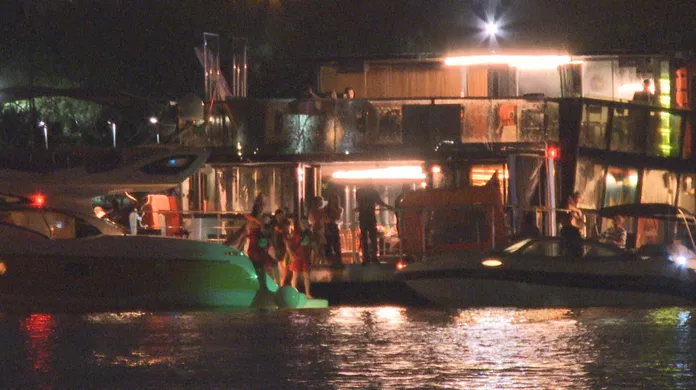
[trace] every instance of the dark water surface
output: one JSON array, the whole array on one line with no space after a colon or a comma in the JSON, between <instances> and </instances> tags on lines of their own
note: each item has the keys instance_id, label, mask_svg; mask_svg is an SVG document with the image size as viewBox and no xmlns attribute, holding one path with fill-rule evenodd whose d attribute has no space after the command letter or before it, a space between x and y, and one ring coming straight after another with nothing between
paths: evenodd
<instances>
[{"instance_id":1,"label":"dark water surface","mask_svg":"<svg viewBox=\"0 0 696 390\"><path fill-rule=\"evenodd\" d=\"M696 309L674 308L643 310L613 309L483 309L451 311L424 308L375 307L336 307L328 309L299 311L69 314L0 314L0 387L7 388L372 388L549 389L696 389Z\"/></svg>"}]
</instances>

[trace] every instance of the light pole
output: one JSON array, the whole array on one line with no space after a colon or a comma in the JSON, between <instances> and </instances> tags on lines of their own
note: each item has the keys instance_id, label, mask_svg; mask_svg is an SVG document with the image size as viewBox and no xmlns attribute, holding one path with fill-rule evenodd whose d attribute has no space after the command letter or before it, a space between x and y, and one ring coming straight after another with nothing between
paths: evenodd
<instances>
[{"instance_id":1,"label":"light pole","mask_svg":"<svg viewBox=\"0 0 696 390\"><path fill-rule=\"evenodd\" d=\"M44 137L45 149L48 150L48 129L46 124L44 121L40 121L38 124L40 128L41 127L42 128Z\"/></svg>"},{"instance_id":2,"label":"light pole","mask_svg":"<svg viewBox=\"0 0 696 390\"><path fill-rule=\"evenodd\" d=\"M111 121L106 122L111 125L112 137L113 144L113 148L116 148L117 132L117 128L115 122Z\"/></svg>"},{"instance_id":3,"label":"light pole","mask_svg":"<svg viewBox=\"0 0 696 390\"><path fill-rule=\"evenodd\" d=\"M152 124L156 134L156 143L159 144L160 142L160 136L159 132L157 128L158 118L154 116L153 116L149 118L150 123Z\"/></svg>"}]
</instances>

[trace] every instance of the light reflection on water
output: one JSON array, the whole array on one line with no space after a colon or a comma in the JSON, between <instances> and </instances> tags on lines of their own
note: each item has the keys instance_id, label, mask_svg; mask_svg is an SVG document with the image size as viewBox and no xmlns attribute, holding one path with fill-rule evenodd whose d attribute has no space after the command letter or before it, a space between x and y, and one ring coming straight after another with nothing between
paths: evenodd
<instances>
[{"instance_id":1,"label":"light reflection on water","mask_svg":"<svg viewBox=\"0 0 696 390\"><path fill-rule=\"evenodd\" d=\"M662 388L690 389L696 387L696 338L692 329L696 326L693 309L672 308L648 310L600 309L479 309L452 311L421 308L380 307L337 307L324 310L256 312L110 313L84 315L0 314L0 348L4 356L0 365L3 387L62 388L388 388L549 389Z\"/></svg>"}]
</instances>

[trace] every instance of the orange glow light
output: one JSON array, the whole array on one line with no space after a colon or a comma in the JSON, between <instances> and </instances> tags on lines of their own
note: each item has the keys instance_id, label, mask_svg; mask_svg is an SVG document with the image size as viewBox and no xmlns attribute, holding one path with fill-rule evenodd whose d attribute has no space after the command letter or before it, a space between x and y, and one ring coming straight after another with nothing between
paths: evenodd
<instances>
[{"instance_id":1,"label":"orange glow light","mask_svg":"<svg viewBox=\"0 0 696 390\"><path fill-rule=\"evenodd\" d=\"M581 63L583 62L574 60L568 55L475 55L473 56L447 57L445 60L445 65L450 66L492 65L506 65L513 67L524 69L552 69L562 65Z\"/></svg>"},{"instance_id":2,"label":"orange glow light","mask_svg":"<svg viewBox=\"0 0 696 390\"><path fill-rule=\"evenodd\" d=\"M360 170L353 170L337 171L332 174L333 179L357 180L362 179L394 179L417 180L425 179L426 176L423 170L420 166L396 166L394 167L380 168Z\"/></svg>"}]
</instances>

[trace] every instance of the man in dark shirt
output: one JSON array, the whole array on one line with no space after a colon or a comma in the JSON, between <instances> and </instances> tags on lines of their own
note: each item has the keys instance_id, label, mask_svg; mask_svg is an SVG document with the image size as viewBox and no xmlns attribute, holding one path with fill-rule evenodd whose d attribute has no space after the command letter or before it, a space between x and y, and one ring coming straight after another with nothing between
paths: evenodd
<instances>
[{"instance_id":1,"label":"man in dark shirt","mask_svg":"<svg viewBox=\"0 0 696 390\"><path fill-rule=\"evenodd\" d=\"M658 117L652 114L648 108L630 109L630 119L633 123L633 129L632 133L634 148L641 149L648 148L650 152L659 152L658 146L660 138ZM635 93L631 102L637 104L648 106L658 106L659 102L657 96L650 91L651 82L649 78L643 81L643 90Z\"/></svg>"},{"instance_id":2,"label":"man in dark shirt","mask_svg":"<svg viewBox=\"0 0 696 390\"><path fill-rule=\"evenodd\" d=\"M651 83L650 79L643 79L643 90L635 93L632 100L633 103L643 104L650 105L657 105L657 99L654 93L652 93L650 89Z\"/></svg>"},{"instance_id":3,"label":"man in dark shirt","mask_svg":"<svg viewBox=\"0 0 696 390\"><path fill-rule=\"evenodd\" d=\"M366 186L358 189L356 192L357 209L359 214L360 238L363 255L363 265L373 262L377 263L377 235L375 210L377 205L390 209L392 208L382 200L372 184Z\"/></svg>"}]
</instances>

